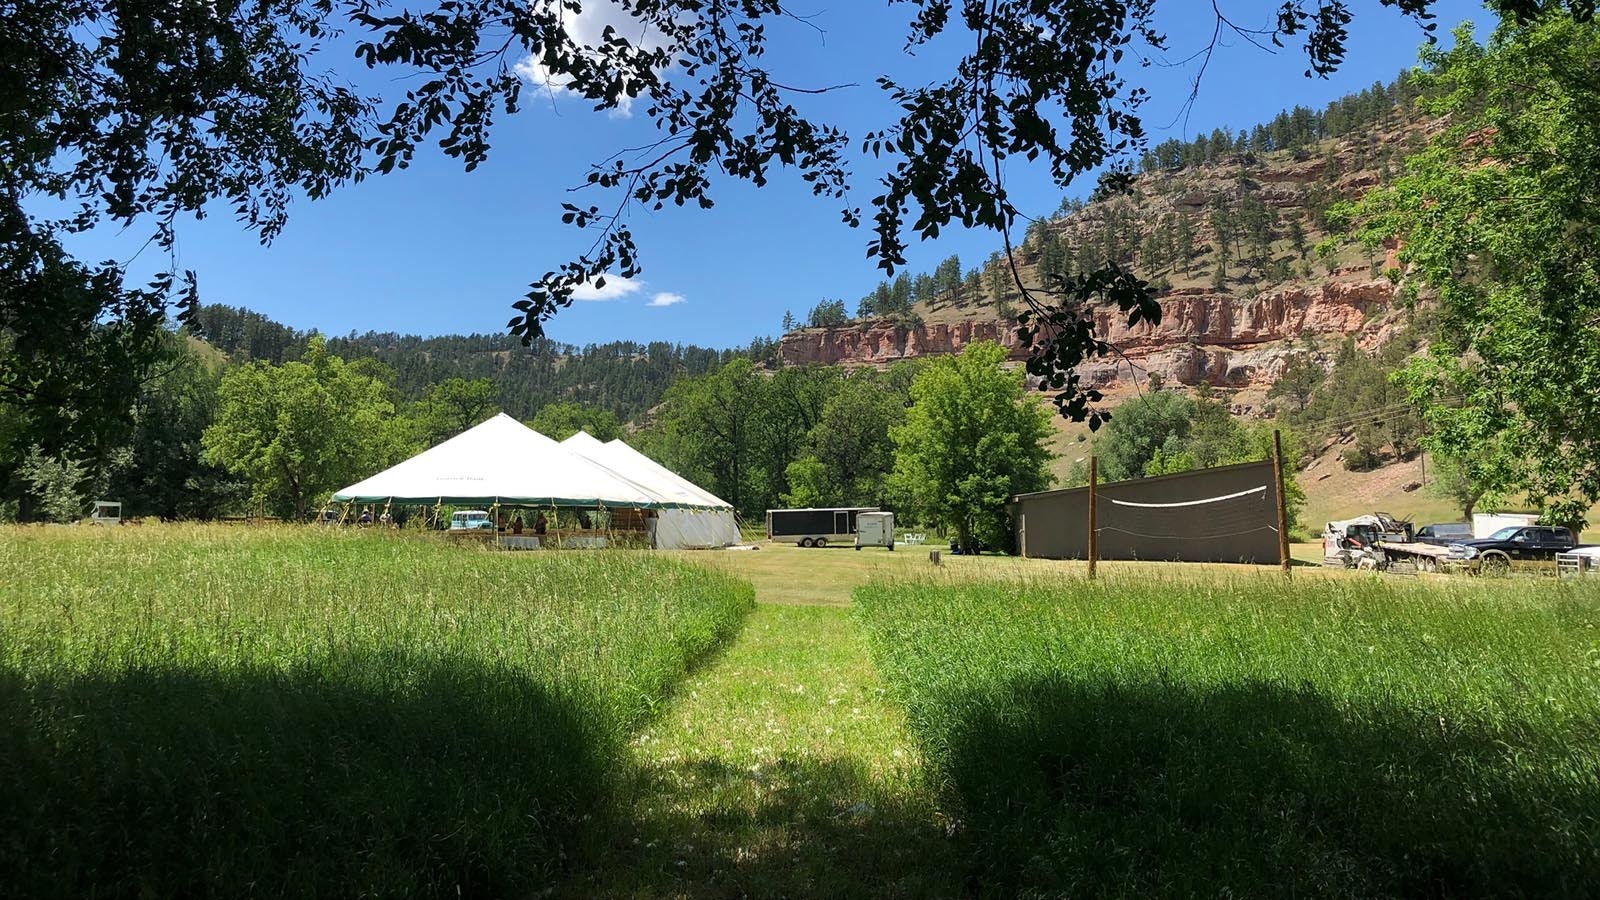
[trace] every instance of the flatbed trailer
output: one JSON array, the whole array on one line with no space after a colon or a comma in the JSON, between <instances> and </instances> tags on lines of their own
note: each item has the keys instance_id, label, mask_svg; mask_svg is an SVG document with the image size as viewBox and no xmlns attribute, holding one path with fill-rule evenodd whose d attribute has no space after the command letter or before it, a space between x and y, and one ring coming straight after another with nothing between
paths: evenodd
<instances>
[{"instance_id":1,"label":"flatbed trailer","mask_svg":"<svg viewBox=\"0 0 1600 900\"><path fill-rule=\"evenodd\" d=\"M1426 543L1382 540L1377 542L1378 549L1382 551L1390 565L1396 562L1411 562L1419 572L1437 572L1445 569L1449 556L1448 547L1439 545Z\"/></svg>"}]
</instances>

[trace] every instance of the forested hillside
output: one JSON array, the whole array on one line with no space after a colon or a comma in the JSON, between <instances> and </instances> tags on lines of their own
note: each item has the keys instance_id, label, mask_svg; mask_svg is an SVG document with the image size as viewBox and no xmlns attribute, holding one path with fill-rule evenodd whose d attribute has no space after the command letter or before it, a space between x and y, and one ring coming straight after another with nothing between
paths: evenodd
<instances>
[{"instance_id":1,"label":"forested hillside","mask_svg":"<svg viewBox=\"0 0 1600 900\"><path fill-rule=\"evenodd\" d=\"M347 360L371 358L394 370L396 387L405 399L421 399L431 386L452 378L490 380L500 409L518 418L530 418L551 402L574 402L608 411L622 421L637 419L658 403L673 378L706 374L735 358L747 358L761 365L775 362L776 341L757 337L743 349L723 350L664 342L642 343L623 341L577 346L540 339L527 347L510 334L479 334L430 337L371 331L328 338L329 351ZM309 335L252 311L213 304L200 309L198 321L204 340L236 361L262 360L276 364L301 358Z\"/></svg>"},{"instance_id":2,"label":"forested hillside","mask_svg":"<svg viewBox=\"0 0 1600 900\"><path fill-rule=\"evenodd\" d=\"M1367 188L1391 181L1407 154L1420 150L1433 123L1418 105L1424 94L1415 76L1404 71L1393 80L1334 100L1319 112L1300 105L1281 112L1270 121L1239 130L1221 127L1186 140L1171 138L1156 144L1140 158L1136 173L1124 184L1106 176L1086 199L1066 198L1052 216L1030 223L1018 248L1022 279L1029 285L1114 262L1130 267L1164 291L1193 287L1250 297L1283 282L1320 280L1358 259L1357 241L1328 223L1327 212L1338 201L1358 199ZM874 319L910 324L1013 313L1018 296L1009 263L998 248L976 266L950 255L928 273L903 272L892 281L883 281L856 302L853 319L844 300L823 299L801 319L787 315L784 329L837 327Z\"/></svg>"}]
</instances>

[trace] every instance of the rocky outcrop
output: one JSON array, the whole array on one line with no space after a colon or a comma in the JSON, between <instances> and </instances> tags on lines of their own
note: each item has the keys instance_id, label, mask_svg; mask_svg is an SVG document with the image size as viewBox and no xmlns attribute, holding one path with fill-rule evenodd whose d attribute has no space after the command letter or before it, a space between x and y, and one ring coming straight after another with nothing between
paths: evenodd
<instances>
[{"instance_id":1,"label":"rocky outcrop","mask_svg":"<svg viewBox=\"0 0 1600 900\"><path fill-rule=\"evenodd\" d=\"M1305 335L1322 338L1352 336L1367 344L1384 329L1397 289L1387 280L1357 280L1283 286L1248 299L1196 289L1174 291L1162 299L1163 317L1159 324L1142 323L1130 328L1121 314L1110 308L1095 311L1096 330L1120 350L1123 357L1093 361L1080 368L1086 382L1104 388L1126 380L1144 381L1152 373L1170 382L1194 385L1204 381L1217 387L1240 388L1268 386L1279 376L1294 350L1288 344ZM960 352L967 344L988 339L1007 347L1013 360L1021 361L1027 354L1011 326L995 319L909 327L879 322L832 329L806 329L783 335L779 351L784 364L884 365L900 359Z\"/></svg>"},{"instance_id":2,"label":"rocky outcrop","mask_svg":"<svg viewBox=\"0 0 1600 900\"><path fill-rule=\"evenodd\" d=\"M1026 358L1026 349L1020 346L1014 328L998 320L978 320L922 325L911 327L883 322L872 322L832 329L804 329L784 335L780 344L780 356L785 365L802 365L814 363L829 365L878 365L918 356L960 353L968 344L983 341L997 342L1008 348L1014 361Z\"/></svg>"},{"instance_id":3,"label":"rocky outcrop","mask_svg":"<svg viewBox=\"0 0 1600 900\"><path fill-rule=\"evenodd\" d=\"M1129 329L1123 316L1114 309L1096 311L1096 330L1125 353L1153 353L1184 342L1217 347L1245 347L1298 338L1302 335L1355 335L1362 331L1370 320L1386 314L1394 301L1396 289L1388 280L1368 280L1356 282L1331 281L1318 285L1288 285L1248 299L1198 290L1175 291L1162 299L1163 316L1159 324L1142 323Z\"/></svg>"}]
</instances>

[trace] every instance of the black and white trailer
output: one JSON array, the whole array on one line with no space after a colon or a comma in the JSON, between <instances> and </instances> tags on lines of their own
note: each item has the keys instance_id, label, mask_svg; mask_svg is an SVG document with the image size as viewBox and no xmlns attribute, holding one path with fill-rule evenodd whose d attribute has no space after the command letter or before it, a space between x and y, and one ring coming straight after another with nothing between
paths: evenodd
<instances>
[{"instance_id":1,"label":"black and white trailer","mask_svg":"<svg viewBox=\"0 0 1600 900\"><path fill-rule=\"evenodd\" d=\"M879 511L877 507L853 508L813 508L768 510L766 520L768 541L794 543L802 547L825 547L830 541L853 543L856 530L856 518L859 513Z\"/></svg>"}]
</instances>

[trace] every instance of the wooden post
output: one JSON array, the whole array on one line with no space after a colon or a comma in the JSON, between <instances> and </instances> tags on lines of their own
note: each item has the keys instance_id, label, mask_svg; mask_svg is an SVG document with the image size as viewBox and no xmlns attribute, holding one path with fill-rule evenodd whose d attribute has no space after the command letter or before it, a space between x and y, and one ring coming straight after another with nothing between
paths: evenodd
<instances>
[{"instance_id":1,"label":"wooden post","mask_svg":"<svg viewBox=\"0 0 1600 900\"><path fill-rule=\"evenodd\" d=\"M1091 454L1089 462L1088 505L1087 566L1087 577L1092 580L1096 578L1097 560L1097 457Z\"/></svg>"},{"instance_id":2,"label":"wooden post","mask_svg":"<svg viewBox=\"0 0 1600 900\"><path fill-rule=\"evenodd\" d=\"M1285 577L1292 577L1292 565L1287 528L1287 515L1281 443L1281 432L1274 428L1273 437L1273 454L1274 474L1276 485L1276 511L1280 565Z\"/></svg>"}]
</instances>

